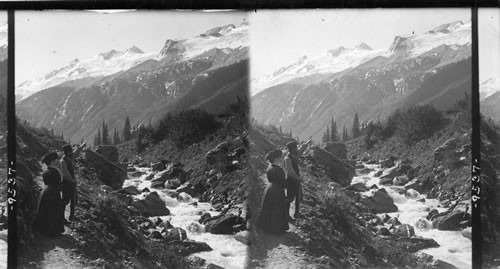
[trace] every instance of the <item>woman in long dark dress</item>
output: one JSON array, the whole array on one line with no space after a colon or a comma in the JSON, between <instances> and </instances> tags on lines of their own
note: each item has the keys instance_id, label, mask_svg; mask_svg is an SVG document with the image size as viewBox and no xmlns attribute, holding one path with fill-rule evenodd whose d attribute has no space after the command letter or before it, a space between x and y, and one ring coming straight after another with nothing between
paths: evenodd
<instances>
[{"instance_id":1,"label":"woman in long dark dress","mask_svg":"<svg viewBox=\"0 0 500 269\"><path fill-rule=\"evenodd\" d=\"M266 172L269 183L264 192L260 215L258 219L257 226L265 232L274 233L282 233L289 229L288 222L288 216L285 192L285 173L281 166L278 165L277 159L281 156L282 152L279 150L275 150L266 154L266 159L269 163L269 166Z\"/></svg>"},{"instance_id":2,"label":"woman in long dark dress","mask_svg":"<svg viewBox=\"0 0 500 269\"><path fill-rule=\"evenodd\" d=\"M39 232L51 236L55 236L64 232L64 227L63 216L61 212L63 208L63 202L61 196L62 185L61 184L61 175L57 168L58 161L58 157L57 153L53 152L46 155L42 158L42 162L48 166L46 170L42 174L43 179L46 187L42 192L37 215L34 224L34 229Z\"/></svg>"}]
</instances>

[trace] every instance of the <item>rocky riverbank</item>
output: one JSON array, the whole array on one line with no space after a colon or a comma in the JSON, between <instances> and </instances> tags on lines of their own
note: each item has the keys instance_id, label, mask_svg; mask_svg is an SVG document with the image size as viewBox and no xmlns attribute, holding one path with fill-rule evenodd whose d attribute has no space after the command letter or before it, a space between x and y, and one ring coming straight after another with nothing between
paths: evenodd
<instances>
[{"instance_id":1,"label":"rocky riverbank","mask_svg":"<svg viewBox=\"0 0 500 269\"><path fill-rule=\"evenodd\" d=\"M466 199L459 196L450 198L443 194L437 195L444 198L441 203L435 198L425 194L425 190L429 191L435 188L428 181L418 179L425 170L406 158L378 158L360 154L341 143L333 143L319 146L310 141L299 143L299 162L303 187L303 202L301 206L301 217L294 222L294 228L285 235L288 248L300 249L309 264L313 264L318 268L340 268L351 267L370 268L377 267L381 268L406 266L424 268L455 268L446 255L441 255L442 251L467 258L470 254L470 240L461 235L461 229L470 226L470 217L465 204ZM252 164L259 176L251 179L255 181L252 200L253 215L258 215L259 194L265 186L263 171L265 171L263 156L265 152L273 148L283 148L289 138L271 129L257 126L251 129L251 154ZM283 261L284 267L294 265L286 263L286 257L278 257L274 248L268 249L264 253L256 247L250 246L251 267L264 268L270 264L258 262L258 257L267 257L265 253ZM463 243L464 249L453 248L446 244L450 234ZM266 236L256 234L256 240L265 241ZM442 171L436 169L433 173L441 176ZM462 232L467 235L468 228Z\"/></svg>"}]
</instances>

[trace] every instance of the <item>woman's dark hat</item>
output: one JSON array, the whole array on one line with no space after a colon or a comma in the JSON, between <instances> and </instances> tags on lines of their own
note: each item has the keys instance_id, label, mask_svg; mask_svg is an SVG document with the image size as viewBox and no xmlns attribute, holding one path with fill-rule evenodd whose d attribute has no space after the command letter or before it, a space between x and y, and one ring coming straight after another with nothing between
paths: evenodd
<instances>
[{"instance_id":1,"label":"woman's dark hat","mask_svg":"<svg viewBox=\"0 0 500 269\"><path fill-rule=\"evenodd\" d=\"M65 154L70 153L72 153L73 150L71 145L69 144L67 144L63 146L62 149Z\"/></svg>"},{"instance_id":2,"label":"woman's dark hat","mask_svg":"<svg viewBox=\"0 0 500 269\"><path fill-rule=\"evenodd\" d=\"M55 160L59 157L58 156L56 152L53 152L49 153L43 156L41 160L44 163L48 165L49 164L54 160Z\"/></svg>"},{"instance_id":3,"label":"woman's dark hat","mask_svg":"<svg viewBox=\"0 0 500 269\"><path fill-rule=\"evenodd\" d=\"M266 154L265 159L270 162L271 162L282 155L282 151L278 149L270 151Z\"/></svg>"},{"instance_id":4,"label":"woman's dark hat","mask_svg":"<svg viewBox=\"0 0 500 269\"><path fill-rule=\"evenodd\" d=\"M286 144L286 145L289 151L290 150L297 150L297 145L298 145L296 141L291 141Z\"/></svg>"}]
</instances>

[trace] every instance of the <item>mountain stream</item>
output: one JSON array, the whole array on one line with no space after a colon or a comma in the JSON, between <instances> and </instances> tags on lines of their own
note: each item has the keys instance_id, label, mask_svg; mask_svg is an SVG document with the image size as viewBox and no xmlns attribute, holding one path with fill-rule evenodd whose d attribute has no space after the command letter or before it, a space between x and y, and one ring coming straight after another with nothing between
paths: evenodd
<instances>
[{"instance_id":1,"label":"mountain stream","mask_svg":"<svg viewBox=\"0 0 500 269\"><path fill-rule=\"evenodd\" d=\"M137 171L146 173L138 178L132 178L125 181L124 187L131 186L136 186L139 190L147 188L158 193L160 197L165 203L171 214L168 216L159 216L163 220L169 220L174 227L179 227L185 230L188 239L207 243L213 250L204 252L199 252L192 255L205 259L207 264L211 263L229 269L244 268L247 251L247 246L235 239L234 235L211 234L211 233L198 231L192 227L199 227L199 225L194 226L193 223L197 223L203 213L208 212L213 216L217 216L220 212L214 211L210 203L200 202L195 198L190 197L189 195L183 196L181 200L170 197L163 189L151 188L151 182L145 179L151 172L151 168L142 168L136 167ZM142 198L144 194L140 194L133 197Z\"/></svg>"},{"instance_id":2,"label":"mountain stream","mask_svg":"<svg viewBox=\"0 0 500 269\"><path fill-rule=\"evenodd\" d=\"M396 188L392 186L380 186L380 178L374 176L378 171L382 170L379 165L363 164L368 168L374 170L367 174L355 176L352 181L353 184L360 182L369 187L375 184L381 188L385 188L392 199L398 208L397 212L387 214L392 217L397 217L402 224L408 224L414 227L416 236L433 239L441 246L434 248L428 248L419 251L433 256L435 260L439 259L460 268L469 269L472 267L472 245L471 241L462 235L460 231L443 231L431 228L433 224L425 219L430 210L436 209L440 212L446 211L446 208L440 206L438 199L429 199L424 195L419 194L411 198L397 192ZM426 225L417 225L418 221L426 223ZM421 198L425 198L425 202L416 201Z\"/></svg>"}]
</instances>

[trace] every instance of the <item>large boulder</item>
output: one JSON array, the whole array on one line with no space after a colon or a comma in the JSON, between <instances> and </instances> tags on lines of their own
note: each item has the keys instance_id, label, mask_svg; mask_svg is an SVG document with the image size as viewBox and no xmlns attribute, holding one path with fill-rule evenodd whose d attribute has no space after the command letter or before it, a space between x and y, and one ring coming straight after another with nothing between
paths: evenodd
<instances>
[{"instance_id":1,"label":"large boulder","mask_svg":"<svg viewBox=\"0 0 500 269\"><path fill-rule=\"evenodd\" d=\"M142 192L138 190L137 187L136 187L132 185L129 186L128 186L120 190L119 193L122 193L132 195L136 195L141 193Z\"/></svg>"},{"instance_id":2,"label":"large boulder","mask_svg":"<svg viewBox=\"0 0 500 269\"><path fill-rule=\"evenodd\" d=\"M164 239L167 241L173 241L175 240L182 241L187 239L187 234L185 230L181 228L177 227L174 227L163 234Z\"/></svg>"},{"instance_id":3,"label":"large boulder","mask_svg":"<svg viewBox=\"0 0 500 269\"><path fill-rule=\"evenodd\" d=\"M389 186L393 184L393 179L391 178L381 178L379 182L380 185Z\"/></svg>"},{"instance_id":4,"label":"large boulder","mask_svg":"<svg viewBox=\"0 0 500 269\"><path fill-rule=\"evenodd\" d=\"M414 237L400 237L397 242L402 243L402 244L407 251L412 252L416 252L423 249L434 247L439 247L439 245L435 240L430 238Z\"/></svg>"},{"instance_id":5,"label":"large boulder","mask_svg":"<svg viewBox=\"0 0 500 269\"><path fill-rule=\"evenodd\" d=\"M409 180L407 176L405 175L401 175L403 176L398 176L393 179L393 184L397 186L402 186L409 182Z\"/></svg>"},{"instance_id":6,"label":"large boulder","mask_svg":"<svg viewBox=\"0 0 500 269\"><path fill-rule=\"evenodd\" d=\"M133 202L133 206L137 208L143 215L148 217L153 216L163 216L171 214L169 210L166 206L164 202L159 196L157 192L151 192L146 195L145 199L139 200Z\"/></svg>"},{"instance_id":7,"label":"large boulder","mask_svg":"<svg viewBox=\"0 0 500 269\"><path fill-rule=\"evenodd\" d=\"M151 186L149 187L153 188L162 189L166 186L163 186L166 184L162 181L160 180L156 180L151 182Z\"/></svg>"},{"instance_id":8,"label":"large boulder","mask_svg":"<svg viewBox=\"0 0 500 269\"><path fill-rule=\"evenodd\" d=\"M405 197L409 198L410 199L415 199L415 200L420 197L420 193L413 189L407 189L405 193Z\"/></svg>"},{"instance_id":9,"label":"large boulder","mask_svg":"<svg viewBox=\"0 0 500 269\"><path fill-rule=\"evenodd\" d=\"M471 240L472 240L472 228L470 227L468 227L462 230L462 235L467 238Z\"/></svg>"},{"instance_id":10,"label":"large boulder","mask_svg":"<svg viewBox=\"0 0 500 269\"><path fill-rule=\"evenodd\" d=\"M181 183L180 179L176 178L175 179L171 179L166 181L164 184L165 188L170 189L176 189L180 186L181 186L182 183Z\"/></svg>"},{"instance_id":11,"label":"large boulder","mask_svg":"<svg viewBox=\"0 0 500 269\"><path fill-rule=\"evenodd\" d=\"M208 165L223 164L221 165L227 164L228 160L228 156L230 144L226 141L224 141L216 146L215 148L211 150L206 153L206 160Z\"/></svg>"},{"instance_id":12,"label":"large boulder","mask_svg":"<svg viewBox=\"0 0 500 269\"><path fill-rule=\"evenodd\" d=\"M414 179L408 182L404 185L404 188L408 190L409 189L413 189L419 192L420 193L422 193L423 189L423 184L419 178L414 178Z\"/></svg>"},{"instance_id":13,"label":"large boulder","mask_svg":"<svg viewBox=\"0 0 500 269\"><path fill-rule=\"evenodd\" d=\"M364 192L369 190L363 183L359 182L354 184L353 184L345 189L347 190L351 190L357 192Z\"/></svg>"},{"instance_id":14,"label":"large boulder","mask_svg":"<svg viewBox=\"0 0 500 269\"><path fill-rule=\"evenodd\" d=\"M439 213L440 212L436 209L431 209L433 210L430 210L426 217L427 220L433 221L437 216L443 215L445 214Z\"/></svg>"},{"instance_id":15,"label":"large boulder","mask_svg":"<svg viewBox=\"0 0 500 269\"><path fill-rule=\"evenodd\" d=\"M312 146L309 152L309 157L315 160L316 162L324 167L329 178L333 181L338 183L342 186L349 186L354 175L354 167L343 161L337 157L330 153L316 146Z\"/></svg>"},{"instance_id":16,"label":"large boulder","mask_svg":"<svg viewBox=\"0 0 500 269\"><path fill-rule=\"evenodd\" d=\"M246 245L250 245L250 235L248 231L242 231L235 234L235 239L240 242Z\"/></svg>"},{"instance_id":17,"label":"large boulder","mask_svg":"<svg viewBox=\"0 0 500 269\"><path fill-rule=\"evenodd\" d=\"M226 214L224 215L219 217L215 219L207 221L206 226L205 225L206 231L207 231L213 234L233 234L240 231L237 227L238 226L242 224L244 225L245 223L244 219L240 217L236 216L232 214Z\"/></svg>"},{"instance_id":18,"label":"large boulder","mask_svg":"<svg viewBox=\"0 0 500 269\"><path fill-rule=\"evenodd\" d=\"M388 159L380 160L379 163L380 167L383 168L389 168L393 166L394 166L394 159L392 158L386 158Z\"/></svg>"},{"instance_id":19,"label":"large boulder","mask_svg":"<svg viewBox=\"0 0 500 269\"><path fill-rule=\"evenodd\" d=\"M458 140L457 138L450 138L444 143L438 147L434 150L434 158L436 161L453 160L455 155L455 151L457 146Z\"/></svg>"},{"instance_id":20,"label":"large boulder","mask_svg":"<svg viewBox=\"0 0 500 269\"><path fill-rule=\"evenodd\" d=\"M446 262L439 259L432 263L432 268L441 269L457 269L459 268L451 264Z\"/></svg>"},{"instance_id":21,"label":"large boulder","mask_svg":"<svg viewBox=\"0 0 500 269\"><path fill-rule=\"evenodd\" d=\"M160 171L165 169L165 165L167 162L162 160L162 161L157 162L152 164L151 167L153 171Z\"/></svg>"},{"instance_id":22,"label":"large boulder","mask_svg":"<svg viewBox=\"0 0 500 269\"><path fill-rule=\"evenodd\" d=\"M347 148L345 144L343 143L333 142L329 142L322 148L337 157L344 160L347 159Z\"/></svg>"},{"instance_id":23,"label":"large boulder","mask_svg":"<svg viewBox=\"0 0 500 269\"><path fill-rule=\"evenodd\" d=\"M397 212L398 210L397 206L394 203L393 199L388 195L387 191L383 188L373 191L371 196L362 197L360 202L375 213L380 213Z\"/></svg>"},{"instance_id":24,"label":"large boulder","mask_svg":"<svg viewBox=\"0 0 500 269\"><path fill-rule=\"evenodd\" d=\"M168 180L178 178L181 182L181 184L185 182L187 178L188 173L183 169L181 164L179 163L175 163L177 164L169 164L165 170L159 172L155 175L153 180L163 181L164 182Z\"/></svg>"},{"instance_id":25,"label":"large boulder","mask_svg":"<svg viewBox=\"0 0 500 269\"><path fill-rule=\"evenodd\" d=\"M415 232L413 227L411 225L407 224L403 224L403 225L396 226L396 227L394 230L394 234L399 236L406 237L411 237L415 236Z\"/></svg>"},{"instance_id":26,"label":"large boulder","mask_svg":"<svg viewBox=\"0 0 500 269\"><path fill-rule=\"evenodd\" d=\"M196 194L196 190L194 186L189 182L185 182L185 183L177 188L176 187L176 192L179 193L183 193L183 192L191 196L194 196Z\"/></svg>"},{"instance_id":27,"label":"large boulder","mask_svg":"<svg viewBox=\"0 0 500 269\"><path fill-rule=\"evenodd\" d=\"M470 215L466 213L461 211L453 211L441 216L436 217L433 221L433 227L434 227L440 230L449 230L456 231L461 230L462 227L461 223L462 221L470 219Z\"/></svg>"},{"instance_id":28,"label":"large boulder","mask_svg":"<svg viewBox=\"0 0 500 269\"><path fill-rule=\"evenodd\" d=\"M115 189L121 189L123 185L124 181L127 177L127 173L126 169L115 163L109 160L98 153L87 149L84 153L84 157L88 165L96 169L98 178L105 184Z\"/></svg>"},{"instance_id":29,"label":"large boulder","mask_svg":"<svg viewBox=\"0 0 500 269\"><path fill-rule=\"evenodd\" d=\"M100 145L95 149L97 150L95 151L108 160L112 162L117 163L119 162L119 156L117 147L116 147L112 145Z\"/></svg>"},{"instance_id":30,"label":"large boulder","mask_svg":"<svg viewBox=\"0 0 500 269\"><path fill-rule=\"evenodd\" d=\"M169 245L174 245L176 250L177 250L177 253L183 256L187 256L192 254L194 253L206 251L211 251L212 249L207 243L203 242L195 241L191 240L177 241L177 240L169 243Z\"/></svg>"}]
</instances>

